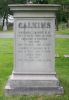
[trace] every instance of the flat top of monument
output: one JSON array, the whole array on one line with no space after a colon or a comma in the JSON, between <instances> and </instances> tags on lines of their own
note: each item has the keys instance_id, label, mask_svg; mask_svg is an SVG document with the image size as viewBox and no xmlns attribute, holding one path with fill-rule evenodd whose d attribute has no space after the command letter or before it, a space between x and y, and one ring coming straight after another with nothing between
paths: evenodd
<instances>
[{"instance_id":1,"label":"flat top of monument","mask_svg":"<svg viewBox=\"0 0 69 100\"><path fill-rule=\"evenodd\" d=\"M59 7L61 5L57 4L10 4L9 6L15 7L13 6L18 7L16 6L21 7Z\"/></svg>"},{"instance_id":2,"label":"flat top of monument","mask_svg":"<svg viewBox=\"0 0 69 100\"><path fill-rule=\"evenodd\" d=\"M60 5L54 4L10 4L10 6L9 4L10 10L15 11L58 11L59 8L60 10Z\"/></svg>"}]
</instances>

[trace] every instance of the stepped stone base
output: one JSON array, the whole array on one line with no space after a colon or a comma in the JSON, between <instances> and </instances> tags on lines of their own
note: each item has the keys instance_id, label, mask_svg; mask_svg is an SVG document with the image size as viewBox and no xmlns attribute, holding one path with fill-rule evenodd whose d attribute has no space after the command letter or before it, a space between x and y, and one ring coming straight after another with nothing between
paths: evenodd
<instances>
[{"instance_id":1,"label":"stepped stone base","mask_svg":"<svg viewBox=\"0 0 69 100\"><path fill-rule=\"evenodd\" d=\"M5 94L6 96L15 95L52 95L57 94L58 95L63 93L63 88L59 86L59 82L57 78L53 75L11 75L9 80L8 81L8 82L5 88Z\"/></svg>"}]
</instances>

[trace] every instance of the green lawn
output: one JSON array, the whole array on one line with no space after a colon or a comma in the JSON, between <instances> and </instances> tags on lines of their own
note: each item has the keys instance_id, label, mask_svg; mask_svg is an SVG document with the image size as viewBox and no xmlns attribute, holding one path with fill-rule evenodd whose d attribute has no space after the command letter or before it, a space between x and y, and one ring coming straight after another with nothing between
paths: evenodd
<instances>
[{"instance_id":1,"label":"green lawn","mask_svg":"<svg viewBox=\"0 0 69 100\"><path fill-rule=\"evenodd\" d=\"M0 34L6 33L4 34L10 34L14 33L13 30L9 30L7 31L3 32L5 31L0 31Z\"/></svg>"},{"instance_id":2,"label":"green lawn","mask_svg":"<svg viewBox=\"0 0 69 100\"><path fill-rule=\"evenodd\" d=\"M67 53L65 54L69 54L69 49L68 42L69 44L69 39L56 39L56 53L60 53L60 58L56 58L56 66L57 76L59 79L61 84L64 88L64 94L60 96L15 96L5 97L4 94L4 88L6 84L10 74L11 74L13 65L13 48L12 50L13 46L13 39L0 39L0 100L69 100L69 58L65 58L64 59L63 54Z\"/></svg>"},{"instance_id":3,"label":"green lawn","mask_svg":"<svg viewBox=\"0 0 69 100\"><path fill-rule=\"evenodd\" d=\"M69 54L69 39L61 39L57 38L56 41L56 45L55 43L56 49L56 54L59 54L59 56L63 56L65 54Z\"/></svg>"},{"instance_id":4,"label":"green lawn","mask_svg":"<svg viewBox=\"0 0 69 100\"><path fill-rule=\"evenodd\" d=\"M66 27L65 23L60 23L58 26L58 31L56 31L56 34L58 34L61 35L59 34L69 35L69 28Z\"/></svg>"},{"instance_id":5,"label":"green lawn","mask_svg":"<svg viewBox=\"0 0 69 100\"><path fill-rule=\"evenodd\" d=\"M66 28L62 29L60 27L58 31L55 31L57 32L55 33L60 35L61 34L65 35L69 35L69 28Z\"/></svg>"}]
</instances>

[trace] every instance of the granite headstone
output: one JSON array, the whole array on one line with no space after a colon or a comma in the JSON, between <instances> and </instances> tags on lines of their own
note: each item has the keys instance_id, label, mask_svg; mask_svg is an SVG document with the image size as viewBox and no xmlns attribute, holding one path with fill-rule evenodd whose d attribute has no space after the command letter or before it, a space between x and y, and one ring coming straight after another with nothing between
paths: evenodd
<instances>
[{"instance_id":1,"label":"granite headstone","mask_svg":"<svg viewBox=\"0 0 69 100\"><path fill-rule=\"evenodd\" d=\"M55 15L55 11L57 11L60 6L58 5L44 4L40 5L42 4L12 4L14 5L9 5L11 9L14 13L14 30L15 34L14 43L14 67L12 75L11 75L5 88L5 94L8 95L38 95L46 95L59 94L63 93L63 89L64 88L60 87L58 79L56 78L55 65L55 34L54 36L55 30L55 20L56 16Z\"/></svg>"}]
</instances>

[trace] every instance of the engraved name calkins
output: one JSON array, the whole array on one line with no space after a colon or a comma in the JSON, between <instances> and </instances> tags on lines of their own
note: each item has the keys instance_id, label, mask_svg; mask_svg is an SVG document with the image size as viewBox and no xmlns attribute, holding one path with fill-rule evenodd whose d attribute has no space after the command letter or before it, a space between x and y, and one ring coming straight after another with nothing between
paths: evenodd
<instances>
[{"instance_id":1,"label":"engraved name calkins","mask_svg":"<svg viewBox=\"0 0 69 100\"><path fill-rule=\"evenodd\" d=\"M19 28L51 28L51 23L49 22L26 22L28 23L24 22L20 22L18 25Z\"/></svg>"},{"instance_id":2,"label":"engraved name calkins","mask_svg":"<svg viewBox=\"0 0 69 100\"><path fill-rule=\"evenodd\" d=\"M51 62L51 53L52 55L51 45L52 33L51 35L52 23L50 20L44 20L40 19L42 20L38 20L32 19L34 20L22 20L18 21L16 25L17 25L17 32L16 37L17 35L17 43L16 41L17 45L17 53L19 57L18 56L17 60L19 63L21 62L22 63L24 61L40 61L48 63Z\"/></svg>"}]
</instances>

